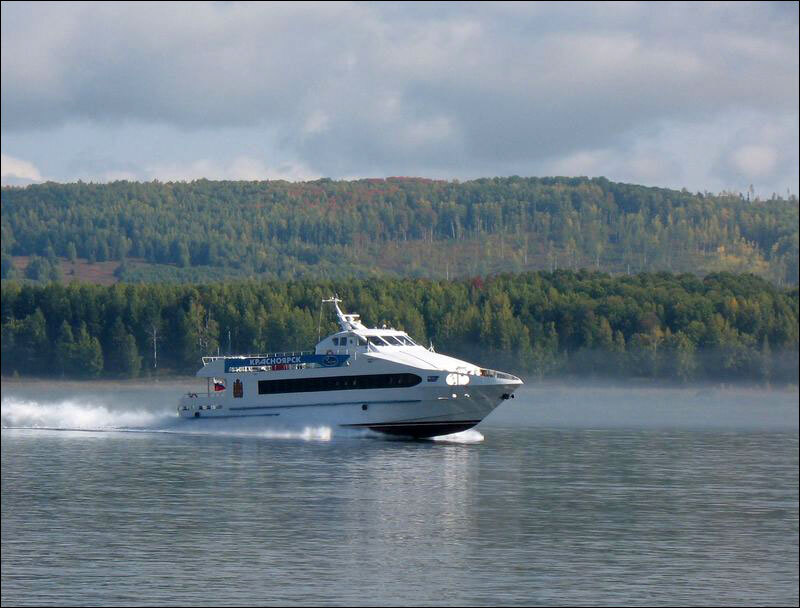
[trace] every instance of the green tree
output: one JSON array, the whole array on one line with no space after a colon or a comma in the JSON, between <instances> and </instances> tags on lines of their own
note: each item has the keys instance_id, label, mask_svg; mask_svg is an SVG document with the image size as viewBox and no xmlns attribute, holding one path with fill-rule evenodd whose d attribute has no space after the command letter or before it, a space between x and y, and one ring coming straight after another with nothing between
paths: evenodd
<instances>
[{"instance_id":1,"label":"green tree","mask_svg":"<svg viewBox=\"0 0 800 608\"><path fill-rule=\"evenodd\" d=\"M16 278L17 274L16 270L13 264L13 258L9 255L2 253L2 260L0 263L0 276L3 279L12 279Z\"/></svg>"},{"instance_id":2,"label":"green tree","mask_svg":"<svg viewBox=\"0 0 800 608\"><path fill-rule=\"evenodd\" d=\"M104 365L104 357L99 339L89 334L85 323L82 323L75 341L73 362L77 367L73 370L77 376L90 378L98 376L103 371Z\"/></svg>"},{"instance_id":3,"label":"green tree","mask_svg":"<svg viewBox=\"0 0 800 608\"><path fill-rule=\"evenodd\" d=\"M128 377L134 377L138 375L141 367L141 363L135 339L127 330L121 320L118 317L111 331L110 344L111 348L107 350L105 368L107 371Z\"/></svg>"},{"instance_id":4,"label":"green tree","mask_svg":"<svg viewBox=\"0 0 800 608\"><path fill-rule=\"evenodd\" d=\"M79 367L74 360L75 354L75 347L72 329L68 321L64 319L61 324L55 346L55 354L58 366L62 375L69 373L74 373Z\"/></svg>"},{"instance_id":5,"label":"green tree","mask_svg":"<svg viewBox=\"0 0 800 608\"><path fill-rule=\"evenodd\" d=\"M677 379L683 382L688 382L694 378L698 366L695 356L695 347L690 340L687 335L680 331L665 338L665 343L666 357L668 361L668 375Z\"/></svg>"}]
</instances>

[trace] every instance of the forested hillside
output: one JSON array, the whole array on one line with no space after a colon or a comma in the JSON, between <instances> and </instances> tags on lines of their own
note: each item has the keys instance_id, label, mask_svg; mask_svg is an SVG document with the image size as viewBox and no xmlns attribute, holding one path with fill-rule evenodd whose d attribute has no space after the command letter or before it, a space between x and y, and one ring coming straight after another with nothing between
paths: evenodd
<instances>
[{"instance_id":1,"label":"forested hillside","mask_svg":"<svg viewBox=\"0 0 800 608\"><path fill-rule=\"evenodd\" d=\"M407 330L418 342L487 366L519 372L527 378L567 373L586 376L666 378L684 381L696 379L798 382L798 288L782 289L752 275L713 274L701 279L694 275L650 274L616 277L600 273L556 271L448 281L413 279L219 283L206 285L166 284L99 286L79 283L42 285L5 281L2 290L2 373L45 376L118 377L196 371L201 354L270 352L311 348L317 340L321 298L338 291L346 310L360 313L368 325L385 323ZM336 329L330 309L322 318L322 335Z\"/></svg>"},{"instance_id":2,"label":"forested hillside","mask_svg":"<svg viewBox=\"0 0 800 608\"><path fill-rule=\"evenodd\" d=\"M206 181L168 183L54 184L2 188L2 278L69 279L60 269L59 260L120 261L116 277L128 281L175 280L196 282L254 276L285 279L383 275L440 278L485 276L499 272L588 268L620 274L662 270L705 274L724 270L754 273L781 285L798 283L798 200L791 199L747 200L739 195L714 195L614 183L602 178L512 178L479 179L463 183L406 178L342 181L320 180L307 183ZM12 256L32 256L24 271L12 265Z\"/></svg>"}]
</instances>

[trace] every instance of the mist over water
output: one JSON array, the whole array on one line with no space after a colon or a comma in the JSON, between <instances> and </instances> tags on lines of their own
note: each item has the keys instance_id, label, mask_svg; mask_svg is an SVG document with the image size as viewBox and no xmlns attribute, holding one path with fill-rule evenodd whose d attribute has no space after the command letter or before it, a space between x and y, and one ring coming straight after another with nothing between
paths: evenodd
<instances>
[{"instance_id":1,"label":"mist over water","mask_svg":"<svg viewBox=\"0 0 800 608\"><path fill-rule=\"evenodd\" d=\"M753 385L716 386L712 385L680 386L651 386L631 384L595 384L583 382L560 383L554 382L524 385L516 394L516 399L496 410L485 420L485 424L500 425L529 425L541 427L715 430L775 430L798 431L798 387L766 388Z\"/></svg>"},{"instance_id":2,"label":"mist over water","mask_svg":"<svg viewBox=\"0 0 800 608\"><path fill-rule=\"evenodd\" d=\"M519 426L585 428L764 430L797 431L800 423L797 386L766 388L754 385L727 386L717 385L665 386L552 381L526 384L516 392L515 399L505 402L487 417L480 426ZM191 380L177 379L150 383L137 381L111 382L4 381L1 412L2 428L115 431L190 432L185 421L175 416L179 395L192 390L197 391L197 383ZM204 420L205 432L239 432L254 434L263 428L282 428L272 420L256 421L248 420ZM451 439L475 440L475 435L468 432L447 436ZM343 429L331 429L340 436L360 436L364 434Z\"/></svg>"},{"instance_id":3,"label":"mist over water","mask_svg":"<svg viewBox=\"0 0 800 608\"><path fill-rule=\"evenodd\" d=\"M193 420L187 421L176 416L175 406L185 384L181 382L163 387L129 383L101 383L110 390L99 391L90 383L35 382L31 384L15 386L4 393L0 413L3 430L27 430L170 433L195 435L248 436L275 439L299 439L313 441L329 441L335 436L342 438L368 438L388 440L399 440L395 437L372 432L367 429L348 429L323 425L282 425L272 418L236 418ZM434 438L435 440L459 443L472 443L484 439L478 431L471 429L463 432Z\"/></svg>"},{"instance_id":4,"label":"mist over water","mask_svg":"<svg viewBox=\"0 0 800 608\"><path fill-rule=\"evenodd\" d=\"M193 382L95 383L3 381L2 404L2 603L18 605L392 605L676 605L782 605L798 603L798 389L767 390L756 387L670 387L528 384L475 429L429 441L412 441L322 426L286 429L246 420L220 420L188 426L174 414L179 394L197 388Z\"/></svg>"}]
</instances>

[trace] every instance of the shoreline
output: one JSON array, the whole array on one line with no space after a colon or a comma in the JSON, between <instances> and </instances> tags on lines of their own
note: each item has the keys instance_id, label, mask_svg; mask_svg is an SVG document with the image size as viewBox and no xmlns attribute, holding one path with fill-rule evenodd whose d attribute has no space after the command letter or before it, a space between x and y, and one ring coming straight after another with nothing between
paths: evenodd
<instances>
[{"instance_id":1,"label":"shoreline","mask_svg":"<svg viewBox=\"0 0 800 608\"><path fill-rule=\"evenodd\" d=\"M558 389L563 387L641 390L652 389L728 391L756 390L769 392L798 393L800 385L788 383L726 382L707 380L697 380L685 383L672 383L659 379L633 378L609 378L566 376L539 379L522 377L525 383L522 389ZM175 374L154 377L124 378L95 378L91 379L20 376L1 376L0 381L4 389L42 384L75 388L141 388L159 386L194 386L203 380L193 375Z\"/></svg>"}]
</instances>

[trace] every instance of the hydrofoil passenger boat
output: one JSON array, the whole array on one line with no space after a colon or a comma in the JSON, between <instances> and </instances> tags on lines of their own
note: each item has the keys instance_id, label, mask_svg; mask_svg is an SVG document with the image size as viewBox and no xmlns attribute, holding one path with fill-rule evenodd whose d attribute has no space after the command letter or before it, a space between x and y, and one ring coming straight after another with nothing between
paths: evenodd
<instances>
[{"instance_id":1,"label":"hydrofoil passenger boat","mask_svg":"<svg viewBox=\"0 0 800 608\"><path fill-rule=\"evenodd\" d=\"M203 366L195 375L206 378L206 392L188 394L181 399L178 411L180 416L189 420L238 417L268 417L271 424L282 425L325 424L421 438L444 435L474 427L504 400L511 398L523 382L514 375L489 369L435 352L418 344L404 331L364 327L357 314L344 314L340 308L338 297L322 301L334 304L340 331L321 340L313 351L276 353L260 355L203 357Z\"/></svg>"}]
</instances>

